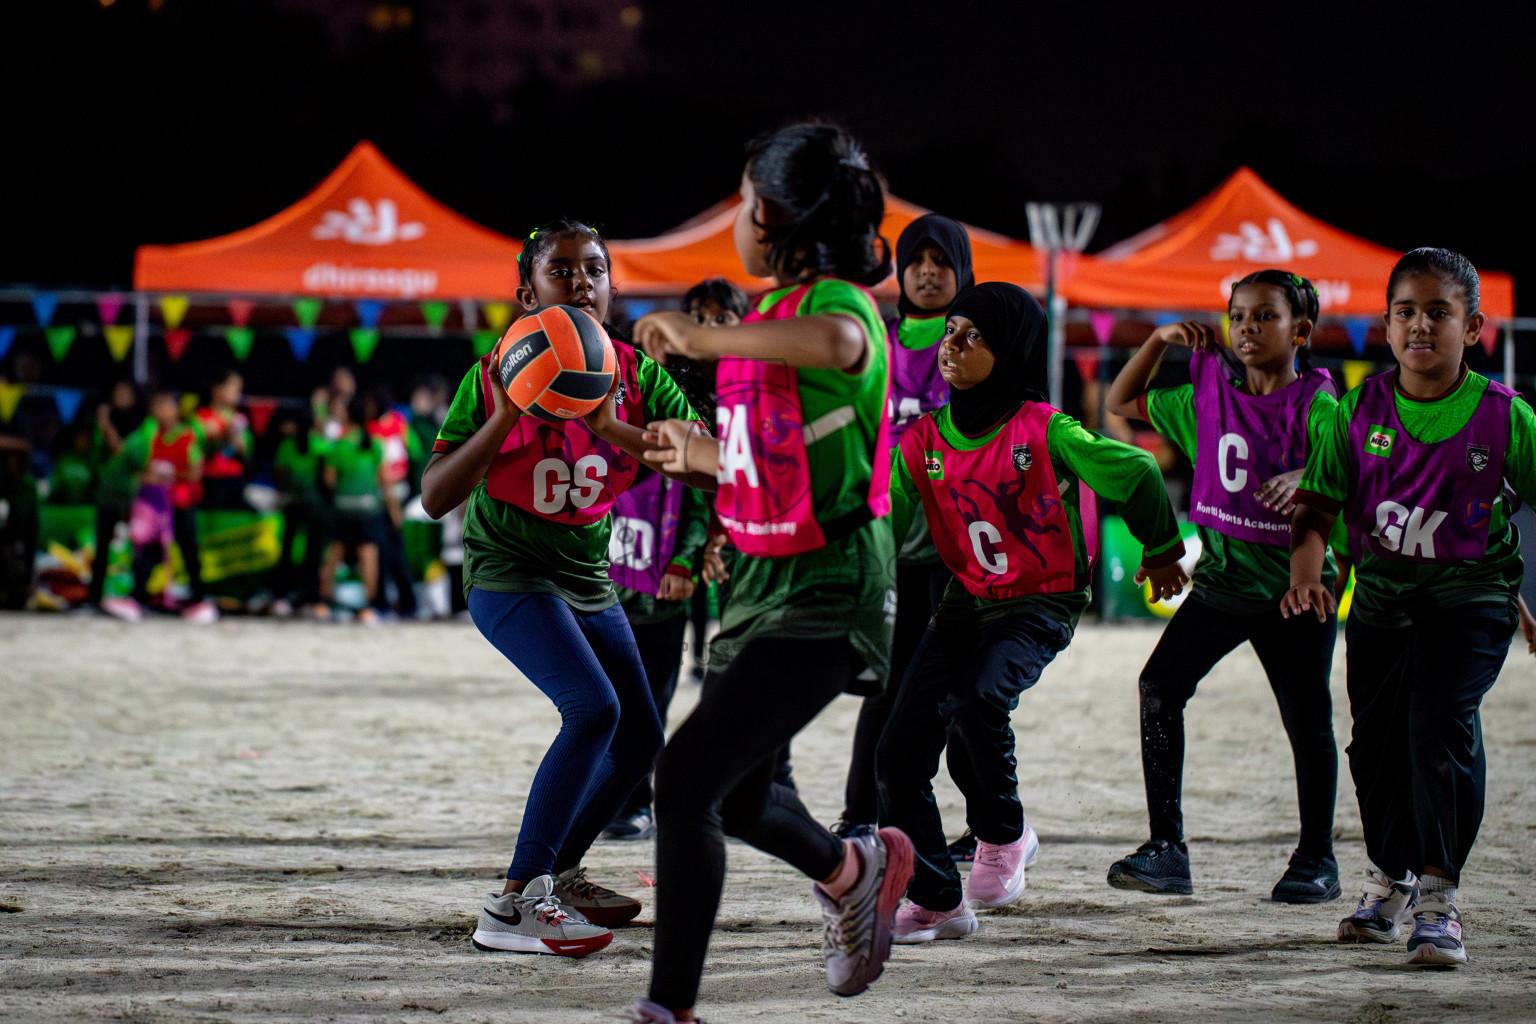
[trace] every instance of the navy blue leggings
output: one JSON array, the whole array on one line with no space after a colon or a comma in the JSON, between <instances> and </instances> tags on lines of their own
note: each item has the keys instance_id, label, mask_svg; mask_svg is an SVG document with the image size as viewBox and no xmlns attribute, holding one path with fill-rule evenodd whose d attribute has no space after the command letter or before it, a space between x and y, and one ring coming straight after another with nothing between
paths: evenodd
<instances>
[{"instance_id":1,"label":"navy blue leggings","mask_svg":"<svg viewBox=\"0 0 1536 1024\"><path fill-rule=\"evenodd\" d=\"M577 612L554 594L501 593L472 588L468 596L469 611L480 632L556 705L563 724L536 772L529 792L514 856L506 878L524 881L577 866L592 842L650 769L664 737L629 624L618 605L596 613Z\"/></svg>"}]
</instances>

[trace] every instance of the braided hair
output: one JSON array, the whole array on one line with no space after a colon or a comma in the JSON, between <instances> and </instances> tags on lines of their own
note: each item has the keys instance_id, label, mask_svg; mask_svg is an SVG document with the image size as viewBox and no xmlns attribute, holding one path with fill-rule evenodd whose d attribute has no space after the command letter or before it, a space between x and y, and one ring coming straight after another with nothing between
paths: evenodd
<instances>
[{"instance_id":1,"label":"braided hair","mask_svg":"<svg viewBox=\"0 0 1536 1024\"><path fill-rule=\"evenodd\" d=\"M593 227L581 221L568 218L558 218L542 225L530 233L524 240L522 249L517 260L520 284L531 288L534 267L538 259L550 250L559 238L574 235L588 239L595 243L602 252L605 261L612 265L606 241L602 234Z\"/></svg>"},{"instance_id":2,"label":"braided hair","mask_svg":"<svg viewBox=\"0 0 1536 1024\"><path fill-rule=\"evenodd\" d=\"M1257 284L1278 287L1284 292L1293 318L1310 320L1316 326L1320 311L1320 300L1316 287L1310 280L1295 273L1274 269L1266 269L1251 273L1234 283L1231 290L1234 295L1238 287ZM1311 369L1311 347L1310 335L1306 343L1298 347L1296 355L1298 372L1303 375Z\"/></svg>"},{"instance_id":3,"label":"braided hair","mask_svg":"<svg viewBox=\"0 0 1536 1024\"><path fill-rule=\"evenodd\" d=\"M801 280L825 274L873 287L892 273L891 246L878 232L885 213L883 187L860 143L839 126L812 122L792 125L753 141L748 147L746 173L756 195L775 206L782 217L776 224L755 223L768 239L767 263L781 280Z\"/></svg>"}]
</instances>

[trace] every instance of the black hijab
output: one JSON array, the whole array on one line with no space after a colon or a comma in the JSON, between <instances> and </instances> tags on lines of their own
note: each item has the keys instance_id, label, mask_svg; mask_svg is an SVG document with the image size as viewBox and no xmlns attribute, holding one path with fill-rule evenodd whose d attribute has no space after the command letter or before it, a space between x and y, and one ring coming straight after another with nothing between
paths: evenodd
<instances>
[{"instance_id":1,"label":"black hijab","mask_svg":"<svg viewBox=\"0 0 1536 1024\"><path fill-rule=\"evenodd\" d=\"M914 253L924 242L930 242L938 248L955 270L958 288L963 289L974 284L970 240L965 230L959 223L940 215L929 213L916 218L899 235L896 247L896 271L899 290L898 311L904 316L918 316L931 315L942 311L925 311L916 306L907 296L904 289L904 272Z\"/></svg>"},{"instance_id":2,"label":"black hijab","mask_svg":"<svg viewBox=\"0 0 1536 1024\"><path fill-rule=\"evenodd\" d=\"M960 432L973 437L986 432L1026 400L1044 401L1047 384L1047 330L1044 309L1027 291L1013 284L990 282L961 289L950 308L949 317L964 317L971 321L994 355L994 368L986 379L968 389L950 388L950 404L953 421Z\"/></svg>"}]
</instances>

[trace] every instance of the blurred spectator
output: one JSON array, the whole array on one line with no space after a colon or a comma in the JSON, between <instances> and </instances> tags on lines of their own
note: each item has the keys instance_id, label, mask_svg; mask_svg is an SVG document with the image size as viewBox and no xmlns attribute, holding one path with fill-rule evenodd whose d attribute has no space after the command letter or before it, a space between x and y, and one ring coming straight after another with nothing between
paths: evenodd
<instances>
[{"instance_id":1,"label":"blurred spectator","mask_svg":"<svg viewBox=\"0 0 1536 1024\"><path fill-rule=\"evenodd\" d=\"M274 586L277 598L273 606L274 615L287 616L296 607L312 614L320 601L319 568L321 551L327 542L325 525L327 514L321 480L327 443L316 427L312 416L305 411L283 415L276 426L280 437L273 459L284 522L282 545ZM304 535L304 554L296 568L292 556L300 532Z\"/></svg>"},{"instance_id":2,"label":"blurred spectator","mask_svg":"<svg viewBox=\"0 0 1536 1024\"><path fill-rule=\"evenodd\" d=\"M87 603L88 607L102 607L105 582L110 570L110 550L118 525L127 521L139 481L139 475L149 462L149 454L157 429L154 421L142 415L138 425L126 434L117 431L130 417L114 418L106 403L98 411L98 427L103 444L112 448L112 454L102 459L99 464L96 485L95 541ZM115 389L110 407L117 407L121 382ZM138 396L130 387L134 407L138 405ZM101 425L104 412L110 421L105 429Z\"/></svg>"},{"instance_id":3,"label":"blurred spectator","mask_svg":"<svg viewBox=\"0 0 1536 1024\"><path fill-rule=\"evenodd\" d=\"M131 381L124 379L114 383L107 401L99 404L96 411L96 425L97 465L102 466L111 458L118 454L127 438L146 421L146 412L136 387Z\"/></svg>"},{"instance_id":4,"label":"blurred spectator","mask_svg":"<svg viewBox=\"0 0 1536 1024\"><path fill-rule=\"evenodd\" d=\"M93 426L84 422L78 422L62 432L60 446L53 459L47 491L47 503L53 505L84 505L93 503L97 473L93 441Z\"/></svg>"},{"instance_id":5,"label":"blurred spectator","mask_svg":"<svg viewBox=\"0 0 1536 1024\"><path fill-rule=\"evenodd\" d=\"M413 387L410 400L410 426L421 452L431 452L439 431L446 417L451 397L446 379L440 375L433 374L418 379ZM417 492L420 488L420 473L424 463L415 470L413 486Z\"/></svg>"},{"instance_id":6,"label":"blurred spectator","mask_svg":"<svg viewBox=\"0 0 1536 1024\"><path fill-rule=\"evenodd\" d=\"M248 461L254 446L247 416L239 409L243 396L243 376L231 369L223 369L213 377L207 395L207 402L196 411L195 424L200 433L205 457L203 472L204 507L212 509L245 509L249 507L244 498Z\"/></svg>"},{"instance_id":7,"label":"blurred spectator","mask_svg":"<svg viewBox=\"0 0 1536 1024\"><path fill-rule=\"evenodd\" d=\"M37 482L29 470L30 444L18 437L0 434L0 609L15 610L25 606L31 591L38 538L39 519Z\"/></svg>"},{"instance_id":8,"label":"blurred spectator","mask_svg":"<svg viewBox=\"0 0 1536 1024\"><path fill-rule=\"evenodd\" d=\"M405 416L393 407L391 393L382 385L375 385L363 394L363 410L368 433L381 444L384 454L383 469L385 485L397 506L403 507L413 492L413 485L425 461L423 451ZM413 617L416 610L414 584L402 536L403 521L386 518L381 550L381 594L384 579L393 584L397 594L397 610L402 616Z\"/></svg>"},{"instance_id":9,"label":"blurred spectator","mask_svg":"<svg viewBox=\"0 0 1536 1024\"><path fill-rule=\"evenodd\" d=\"M358 613L359 621L369 625L377 622L381 595L379 584L379 554L387 539L386 521L392 521L397 529L402 515L385 478L383 446L365 430L366 418L362 400L356 396L348 403L338 396L331 399L330 421L340 427L340 436L329 444L324 455L324 483L332 495L331 532L320 574L321 595L325 602L335 602L337 571L350 551L366 593L368 605Z\"/></svg>"},{"instance_id":10,"label":"blurred spectator","mask_svg":"<svg viewBox=\"0 0 1536 1024\"><path fill-rule=\"evenodd\" d=\"M353 399L357 389L356 378L350 369L342 364L333 369L329 385L314 390L312 398L315 420L321 427L327 440L334 441L340 436L341 426L332 416L335 400L340 399L343 408Z\"/></svg>"}]
</instances>

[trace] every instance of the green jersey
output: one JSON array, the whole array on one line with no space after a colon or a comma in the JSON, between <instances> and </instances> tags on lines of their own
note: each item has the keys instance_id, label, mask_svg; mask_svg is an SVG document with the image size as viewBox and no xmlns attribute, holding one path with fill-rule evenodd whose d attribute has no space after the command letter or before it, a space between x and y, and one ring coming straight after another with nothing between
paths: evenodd
<instances>
[{"instance_id":1,"label":"green jersey","mask_svg":"<svg viewBox=\"0 0 1536 1024\"><path fill-rule=\"evenodd\" d=\"M1197 527L1202 550L1191 579L1201 599L1221 609L1241 613L1274 612L1290 584L1290 548L1231 538L1217 530L1202 524ZM1193 464L1199 458L1193 384L1152 390L1144 395L1145 416L1152 426L1176 445ZM1336 400L1324 390L1317 391L1307 410L1308 451L1315 448L1319 434L1331 425L1337 406ZM1326 555L1322 582L1332 590L1338 572L1331 549Z\"/></svg>"},{"instance_id":2,"label":"green jersey","mask_svg":"<svg viewBox=\"0 0 1536 1024\"><path fill-rule=\"evenodd\" d=\"M322 455L325 467L335 472L334 505L338 512L362 515L377 512L383 508L382 494L379 475L385 456L383 445L377 439L369 437L362 428L354 427L343 437L330 444Z\"/></svg>"},{"instance_id":3,"label":"green jersey","mask_svg":"<svg viewBox=\"0 0 1536 1024\"><path fill-rule=\"evenodd\" d=\"M464 527L465 587L497 592L553 593L579 611L599 611L615 605L618 596L607 572L611 516L586 525L564 525L491 497L482 479L469 496ZM482 366L477 362L469 368L456 393L434 445L434 452L449 452L471 438L486 422L486 401L481 384ZM647 422L666 418L698 419L680 389L662 367L635 349L636 371Z\"/></svg>"},{"instance_id":4,"label":"green jersey","mask_svg":"<svg viewBox=\"0 0 1536 1024\"><path fill-rule=\"evenodd\" d=\"M1132 533L1144 545L1146 559L1155 564L1166 564L1183 554L1179 526L1156 462L1149 453L1090 431L1073 418L1060 412L1051 415L1046 427L1046 443L1071 528L1078 578L1088 580L1089 562L1081 518L1081 480L1100 497L1117 504ZM938 609L941 619L982 625L1022 611L1042 613L1073 628L1090 601L1090 585L1068 593L1034 594L998 599L976 598L957 580L950 581ZM897 537L903 537L921 509L921 495L904 460L898 460L892 480L893 520ZM988 445L1007 426L1007 419L986 434L975 438L962 434L953 424L949 405L930 414L945 443L958 450L973 451Z\"/></svg>"},{"instance_id":5,"label":"green jersey","mask_svg":"<svg viewBox=\"0 0 1536 1024\"><path fill-rule=\"evenodd\" d=\"M328 445L320 431L310 431L306 449L301 451L298 438L284 437L273 455L274 465L282 491L291 501L315 505L320 503L320 478Z\"/></svg>"},{"instance_id":6,"label":"green jersey","mask_svg":"<svg viewBox=\"0 0 1536 1024\"><path fill-rule=\"evenodd\" d=\"M730 598L723 610L721 630L711 647L711 669L723 668L746 643L756 639L846 637L867 666L872 691L888 673L894 611L894 542L889 525L876 519L818 549L782 558L738 555L732 569ZM858 370L797 368L798 393L804 422L811 423L835 413L852 412L847 424L807 446L812 503L818 520L826 523L867 503L875 458L888 459L888 452L876 450L881 425L887 414L888 366L884 324L869 293L849 282L830 278L815 282L802 298L796 316L841 315L858 322L865 336L865 359ZM788 287L769 292L757 305L765 313L794 288Z\"/></svg>"},{"instance_id":7,"label":"green jersey","mask_svg":"<svg viewBox=\"0 0 1536 1024\"><path fill-rule=\"evenodd\" d=\"M1513 604L1523 573L1518 531L1510 521L1511 510L1506 500L1495 501L1488 528L1488 548L1483 559L1429 563L1387 559L1372 554L1369 548L1356 544L1359 560L1351 615L1360 613L1365 621L1390 625L1420 619L1440 609L1477 604ZM1341 398L1336 415L1316 440L1297 499L1323 511L1336 514L1351 498L1355 481L1349 477L1347 449L1351 422L1361 394L1359 387ZM1419 400L1395 390L1395 410L1409 436L1423 445L1441 442L1460 432L1474 413L1488 386L1488 378L1469 370L1451 393L1433 400ZM1506 484L1526 503L1536 502L1536 415L1525 399L1517 397L1511 404L1510 436L1502 471Z\"/></svg>"}]
</instances>

